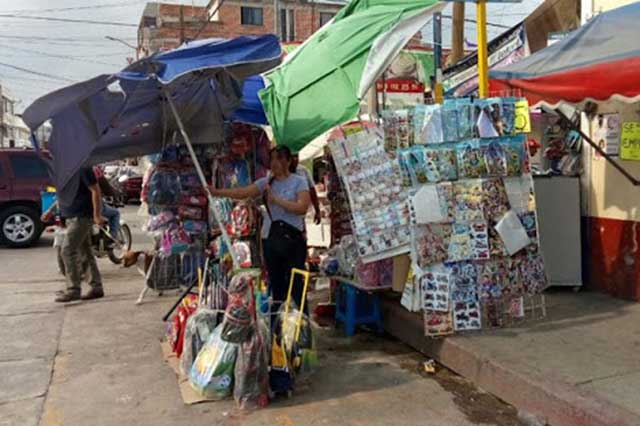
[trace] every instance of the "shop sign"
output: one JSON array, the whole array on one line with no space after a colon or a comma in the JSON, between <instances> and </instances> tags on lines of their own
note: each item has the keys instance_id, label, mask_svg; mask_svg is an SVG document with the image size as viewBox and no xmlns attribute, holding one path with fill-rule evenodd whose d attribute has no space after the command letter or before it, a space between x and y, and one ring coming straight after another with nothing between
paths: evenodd
<instances>
[{"instance_id":1,"label":"shop sign","mask_svg":"<svg viewBox=\"0 0 640 426\"><path fill-rule=\"evenodd\" d=\"M490 69L499 66L505 66L516 62L528 55L528 47L524 25L519 25L488 44L489 57L488 60ZM444 70L443 88L447 96L453 96L457 97L468 96L477 92L478 84L477 54L474 53L451 67Z\"/></svg>"},{"instance_id":2,"label":"shop sign","mask_svg":"<svg viewBox=\"0 0 640 426\"><path fill-rule=\"evenodd\" d=\"M379 80L377 83L377 88L378 92L397 93L424 93L424 85L419 82L411 80L397 79L388 79L384 81Z\"/></svg>"},{"instance_id":3,"label":"shop sign","mask_svg":"<svg viewBox=\"0 0 640 426\"><path fill-rule=\"evenodd\" d=\"M592 122L592 137L594 142L609 155L618 157L620 149L620 116L616 113L611 114L599 114ZM594 157L597 159L601 158L600 153L594 150Z\"/></svg>"},{"instance_id":4,"label":"shop sign","mask_svg":"<svg viewBox=\"0 0 640 426\"><path fill-rule=\"evenodd\" d=\"M623 160L640 161L640 122L627 122L622 124L620 151L620 158Z\"/></svg>"}]
</instances>

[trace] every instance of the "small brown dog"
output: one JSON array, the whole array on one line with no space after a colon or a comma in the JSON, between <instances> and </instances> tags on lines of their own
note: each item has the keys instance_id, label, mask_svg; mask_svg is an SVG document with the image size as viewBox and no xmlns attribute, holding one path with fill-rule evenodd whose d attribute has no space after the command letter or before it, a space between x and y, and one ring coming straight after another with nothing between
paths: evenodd
<instances>
[{"instance_id":1,"label":"small brown dog","mask_svg":"<svg viewBox=\"0 0 640 426\"><path fill-rule=\"evenodd\" d=\"M148 271L153 260L153 254L149 252L141 251L127 251L123 257L123 267L127 268L138 264L140 256L144 256L144 264L141 269L141 274L142 272L145 276Z\"/></svg>"},{"instance_id":2,"label":"small brown dog","mask_svg":"<svg viewBox=\"0 0 640 426\"><path fill-rule=\"evenodd\" d=\"M122 266L127 268L129 267L136 266L141 275L145 278L145 284L136 302L138 305L142 303L144 297L149 289L146 280L154 258L154 254L152 252L138 251L129 251L124 254ZM141 263L140 260L141 256L143 258Z\"/></svg>"}]
</instances>

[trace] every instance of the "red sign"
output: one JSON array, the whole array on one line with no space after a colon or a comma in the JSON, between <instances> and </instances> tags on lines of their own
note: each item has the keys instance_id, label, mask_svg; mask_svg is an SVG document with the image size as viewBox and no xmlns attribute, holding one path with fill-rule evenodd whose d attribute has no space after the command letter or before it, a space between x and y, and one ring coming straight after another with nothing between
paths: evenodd
<instances>
[{"instance_id":1,"label":"red sign","mask_svg":"<svg viewBox=\"0 0 640 426\"><path fill-rule=\"evenodd\" d=\"M413 80L395 79L387 79L386 81L378 80L377 84L377 88L378 92L397 93L424 93L424 85L421 83Z\"/></svg>"}]
</instances>

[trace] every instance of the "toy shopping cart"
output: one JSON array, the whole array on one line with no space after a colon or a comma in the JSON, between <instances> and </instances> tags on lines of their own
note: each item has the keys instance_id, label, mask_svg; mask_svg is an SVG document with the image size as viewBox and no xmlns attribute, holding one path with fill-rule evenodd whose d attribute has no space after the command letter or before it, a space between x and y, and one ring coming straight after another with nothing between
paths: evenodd
<instances>
[{"instance_id":1,"label":"toy shopping cart","mask_svg":"<svg viewBox=\"0 0 640 426\"><path fill-rule=\"evenodd\" d=\"M274 395L285 394L290 397L293 391L295 382L295 375L301 366L304 353L299 344L304 317L304 309L308 287L311 275L309 271L293 268L291 274L289 289L284 306L283 318L278 324L273 331L272 341L271 362L269 376L271 391ZM292 311L291 307L293 288L295 283L295 279L299 274L303 279L303 290L302 294L301 305L293 323L293 329L292 338L287 338L287 335L291 335L291 329L287 330L287 324L291 325L288 320ZM307 317L306 321L310 321Z\"/></svg>"}]
</instances>

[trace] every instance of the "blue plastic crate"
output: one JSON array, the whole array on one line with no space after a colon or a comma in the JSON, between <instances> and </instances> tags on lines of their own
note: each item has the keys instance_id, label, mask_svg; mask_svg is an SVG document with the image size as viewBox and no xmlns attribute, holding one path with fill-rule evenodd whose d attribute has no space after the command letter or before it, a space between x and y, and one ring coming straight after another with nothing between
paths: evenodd
<instances>
[{"instance_id":1,"label":"blue plastic crate","mask_svg":"<svg viewBox=\"0 0 640 426\"><path fill-rule=\"evenodd\" d=\"M46 212L54 203L56 200L56 192L42 192L41 195L41 199L42 213Z\"/></svg>"}]
</instances>

